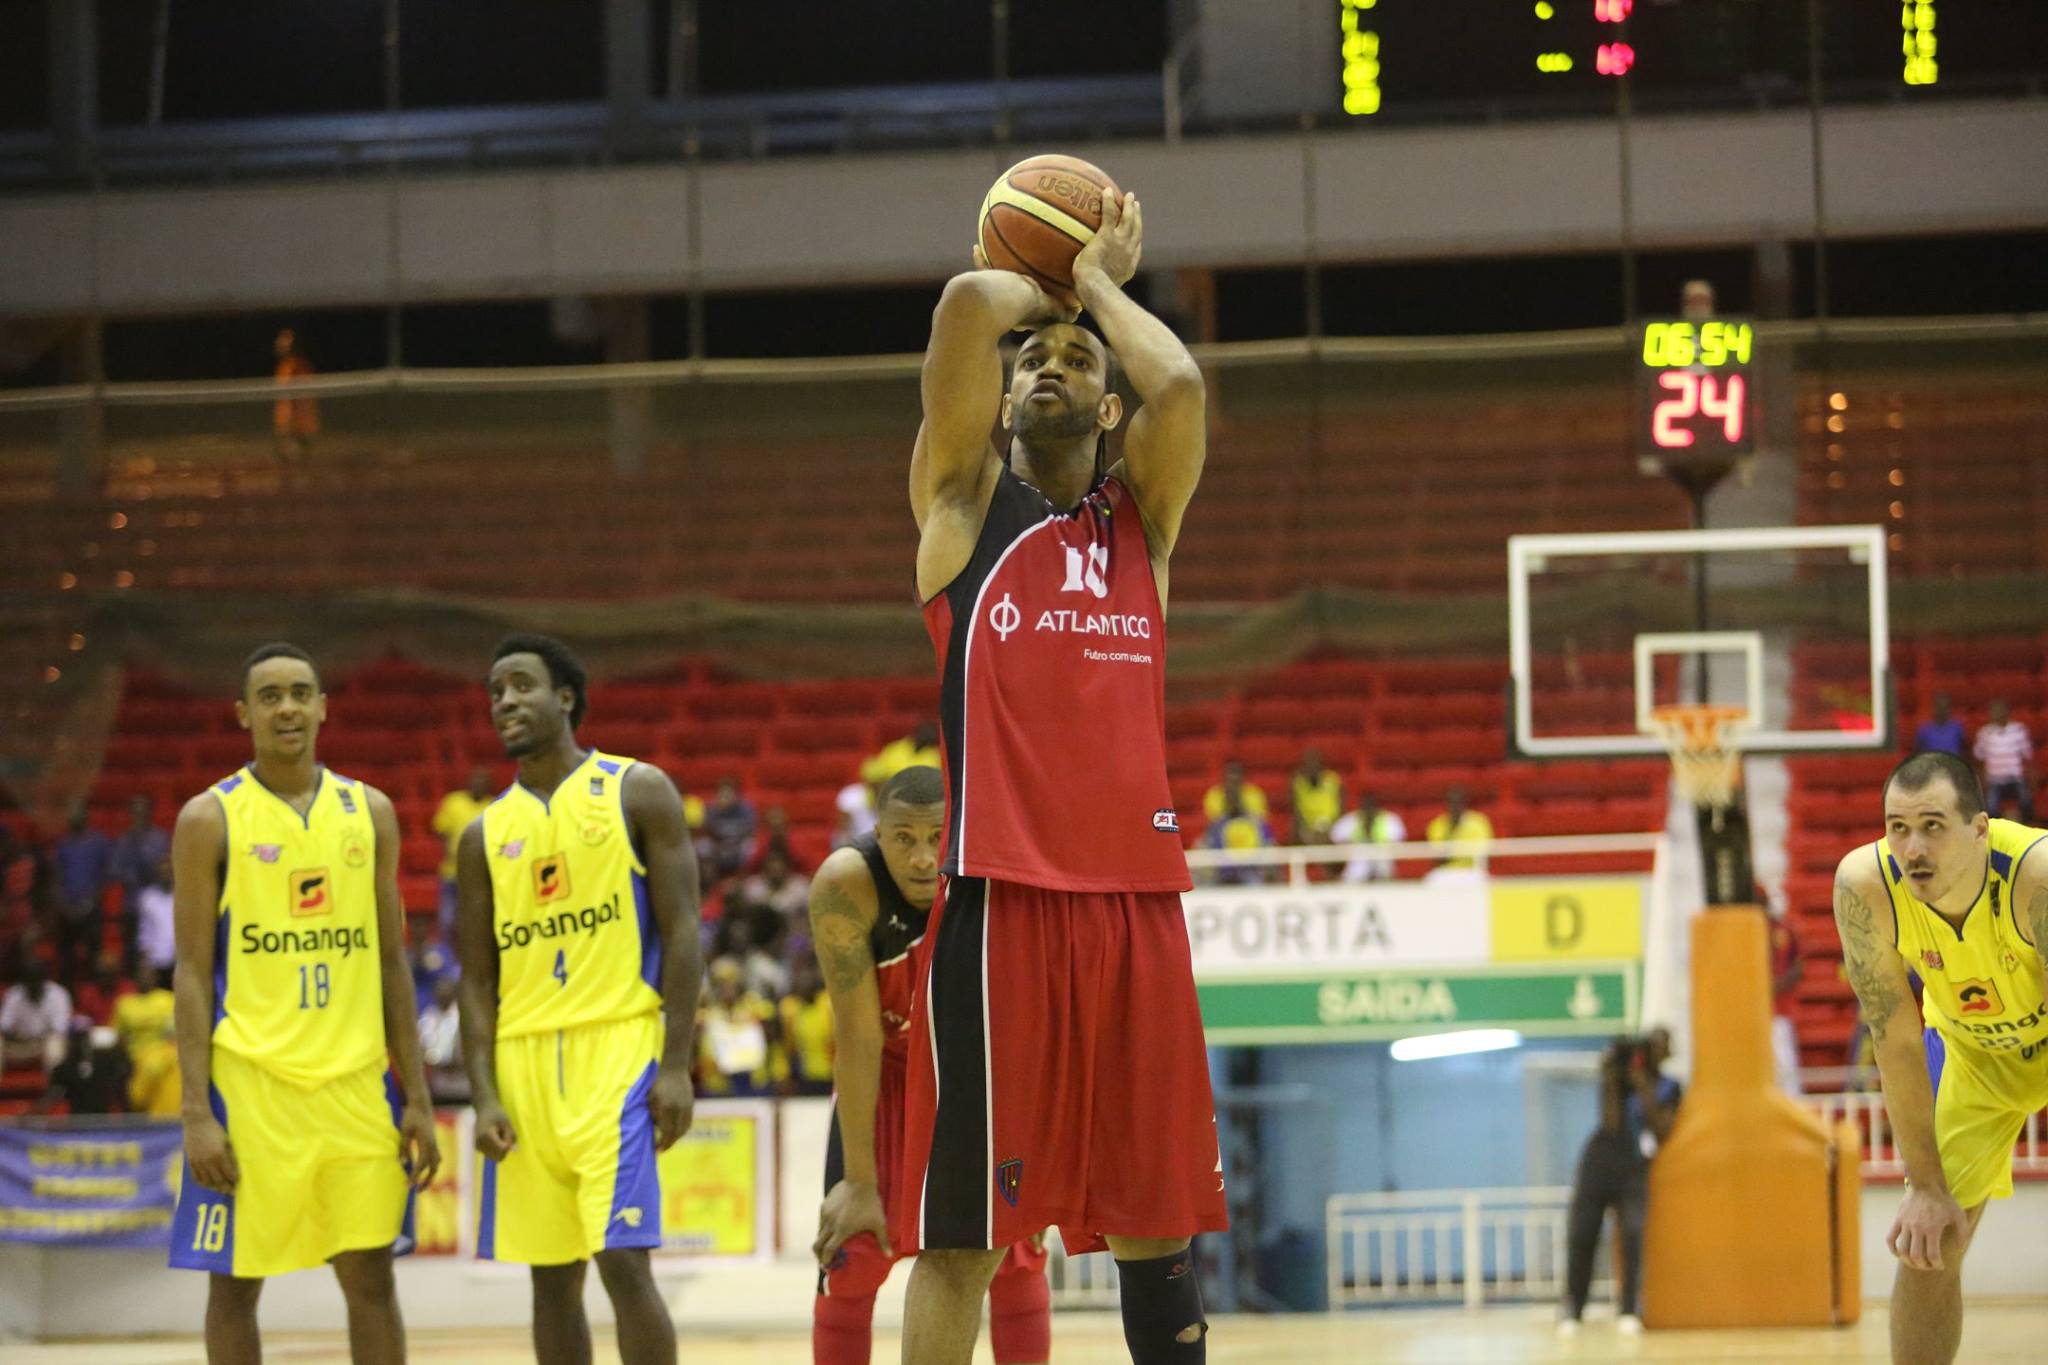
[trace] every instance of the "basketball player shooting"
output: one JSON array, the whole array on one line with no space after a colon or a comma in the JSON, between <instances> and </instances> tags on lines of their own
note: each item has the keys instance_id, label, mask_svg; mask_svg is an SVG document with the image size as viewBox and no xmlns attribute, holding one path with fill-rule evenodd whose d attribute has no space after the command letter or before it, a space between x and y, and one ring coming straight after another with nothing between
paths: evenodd
<instances>
[{"instance_id":1,"label":"basketball player shooting","mask_svg":"<svg viewBox=\"0 0 2048 1365\"><path fill-rule=\"evenodd\" d=\"M2048 1013L2042 946L2048 933L2048 831L1988 816L1975 769L1953 754L1923 751L1898 764L1883 789L1885 836L1842 858L1833 894L1848 975L1874 1045L1889 1117L1909 1186L1886 1242L1899 1261L1890 1308L1891 1358L1902 1365L1949 1365L1958 1353L1962 1328L1961 1264L1988 1199L2011 1197L2014 1145L2029 1116L2048 1105ZM1916 1010L1908 970L1922 978L1925 1004Z\"/></svg>"},{"instance_id":2,"label":"basketball player shooting","mask_svg":"<svg viewBox=\"0 0 2048 1365\"><path fill-rule=\"evenodd\" d=\"M1070 1252L1109 1246L1119 1263L1125 1341L1137 1365L1203 1361L1207 1326L1189 1247L1192 1234L1227 1226L1207 1060L1179 894L1190 887L1164 761L1164 621L1169 559L1205 456L1204 383L1195 362L1168 328L1123 293L1139 262L1143 221L1136 196L1103 193L1101 226L1072 261L1072 294L1016 272L977 270L950 280L937 307L922 376L923 421L914 450L909 491L920 534L916 583L939 660L948 823L943 884L928 925L928 974L912 1013L902 1175L892 1223L898 1251L920 1253L909 1288L902 1359L920 1365L966 1365L973 1351L982 1297L1008 1245L1057 1224ZM1124 415L1109 378L1113 350L1140 399L1119 464L1103 469L1106 437ZM998 344L1017 329L1028 329L1005 393ZM1009 438L1002 452L989 439L998 420ZM1084 307L1103 335L1074 324Z\"/></svg>"}]
</instances>

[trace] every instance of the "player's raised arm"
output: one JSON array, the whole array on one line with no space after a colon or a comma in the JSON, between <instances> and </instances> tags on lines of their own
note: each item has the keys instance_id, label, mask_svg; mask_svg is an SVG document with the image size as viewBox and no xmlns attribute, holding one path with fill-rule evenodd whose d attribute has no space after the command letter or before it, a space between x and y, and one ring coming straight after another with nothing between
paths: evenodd
<instances>
[{"instance_id":1,"label":"player's raised arm","mask_svg":"<svg viewBox=\"0 0 2048 1365\"><path fill-rule=\"evenodd\" d=\"M886 1254L891 1254L885 1215L880 1201L875 1132L884 1043L880 993L870 937L879 912L872 877L858 851L842 849L821 866L810 888L809 911L814 943L833 1010L836 1115L844 1158L844 1179L827 1194L814 1251L820 1263L828 1265L846 1239L865 1231L874 1233Z\"/></svg>"},{"instance_id":2,"label":"player's raised arm","mask_svg":"<svg viewBox=\"0 0 2048 1365\"><path fill-rule=\"evenodd\" d=\"M1074 260L1075 291L1124 369L1141 402L1126 435L1122 471L1145 521L1149 548L1155 561L1165 561L1176 544L1184 512L1199 480L1206 455L1206 394L1200 368L1172 330L1128 297L1122 289L1137 269L1142 247L1142 214L1135 195L1126 194L1121 201L1105 196L1102 227Z\"/></svg>"},{"instance_id":3,"label":"player's raised arm","mask_svg":"<svg viewBox=\"0 0 2048 1365\"><path fill-rule=\"evenodd\" d=\"M681 797L666 774L645 763L635 763L626 773L622 797L632 836L646 869L650 903L662 947L661 989L665 1033L663 1050L650 1100L655 1123L657 1151L665 1151L690 1130L694 1109L694 1033L702 975L698 868Z\"/></svg>"},{"instance_id":4,"label":"player's raised arm","mask_svg":"<svg viewBox=\"0 0 2048 1365\"><path fill-rule=\"evenodd\" d=\"M1014 272L981 269L956 276L947 283L935 311L921 378L922 422L914 447L910 488L913 513L921 529L933 503L940 500L973 501L999 463L990 439L1002 397L1003 377L998 344L1007 333L1025 325L1072 319L1077 310L1071 301L1055 299L1030 278Z\"/></svg>"},{"instance_id":5,"label":"player's raised arm","mask_svg":"<svg viewBox=\"0 0 2048 1365\"><path fill-rule=\"evenodd\" d=\"M410 965L405 950L404 912L398 878L401 833L393 804L383 791L364 788L376 838L375 884L383 1019L387 1046L393 1057L403 1091L403 1108L399 1121L401 1157L406 1162L415 1188L426 1188L441 1165L431 1097L426 1080L418 1024L418 1010Z\"/></svg>"},{"instance_id":6,"label":"player's raised arm","mask_svg":"<svg viewBox=\"0 0 2048 1365\"><path fill-rule=\"evenodd\" d=\"M1925 1270L1941 1269L1943 1236L1952 1228L1959 1238L1967 1234L1967 1221L1948 1189L1936 1140L1933 1088L1928 1074L1920 1020L1903 959L1896 948L1897 925L1889 894L1874 873L1867 848L1844 857L1834 885L1834 909L1848 976L1871 1036L1890 1121L1910 1187L1888 1238L1888 1246L1907 1266Z\"/></svg>"},{"instance_id":7,"label":"player's raised arm","mask_svg":"<svg viewBox=\"0 0 2048 1365\"><path fill-rule=\"evenodd\" d=\"M177 819L172 842L175 952L174 1021L182 1090L184 1149L194 1180L207 1189L227 1194L234 1189L240 1175L225 1129L210 1108L212 1034L216 1002L214 996L215 948L222 867L226 849L226 817L219 801L209 789L190 799Z\"/></svg>"},{"instance_id":8,"label":"player's raised arm","mask_svg":"<svg viewBox=\"0 0 2048 1365\"><path fill-rule=\"evenodd\" d=\"M457 849L458 898L456 922L457 953L461 969L458 1012L465 1066L471 1085L476 1147L488 1158L501 1161L517 1140L498 1093L496 1066L499 964L493 932L494 900L481 816L465 829Z\"/></svg>"}]
</instances>

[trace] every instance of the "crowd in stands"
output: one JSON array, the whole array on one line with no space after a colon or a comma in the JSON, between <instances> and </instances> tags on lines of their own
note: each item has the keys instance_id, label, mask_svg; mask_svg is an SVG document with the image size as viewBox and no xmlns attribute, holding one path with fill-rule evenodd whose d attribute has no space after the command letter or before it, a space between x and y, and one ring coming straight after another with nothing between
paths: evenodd
<instances>
[{"instance_id":1,"label":"crowd in stands","mask_svg":"<svg viewBox=\"0 0 2048 1365\"><path fill-rule=\"evenodd\" d=\"M175 960L169 833L148 797L136 797L119 832L96 829L82 808L59 837L39 842L19 816L0 819L0 1112L32 1108L177 1114L180 1098L168 981ZM781 808L758 809L736 777L726 777L708 800L685 797L701 873L705 983L698 1030L699 1093L720 1096L829 1093L832 1068L832 1014L808 933L809 861L797 853ZM1199 877L1215 885L1246 886L1286 881L1285 863L1227 856L1281 846L1350 845L1353 857L1315 872L1352 884L1393 878L1397 861L1363 846L1401 844L1412 836L1406 822L1367 790L1355 792L1310 748L1288 779L1285 812L1231 759L1202 799L1202 824L1190 842L1227 855ZM433 830L448 842L439 905L414 946L422 1042L437 1096L464 1101L453 943L455 841L497 793L491 771L480 768L435 811ZM1971 756L1982 770L1993 811L2031 822L2036 775L2030 733L2000 698L1973 737L1939 694L1913 745ZM874 828L873 792L909 765L940 763L936 727L927 723L872 755L838 796L834 848L851 842ZM1451 788L1422 832L1428 841L1463 845L1435 861L1437 870L1469 869L1493 835L1491 823L1463 789Z\"/></svg>"}]
</instances>

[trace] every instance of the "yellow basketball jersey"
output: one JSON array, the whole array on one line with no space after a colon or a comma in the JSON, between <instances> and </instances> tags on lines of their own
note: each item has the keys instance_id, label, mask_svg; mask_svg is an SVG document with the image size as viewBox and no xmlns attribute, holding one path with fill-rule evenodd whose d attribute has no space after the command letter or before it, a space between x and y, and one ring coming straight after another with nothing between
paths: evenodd
<instances>
[{"instance_id":1,"label":"yellow basketball jersey","mask_svg":"<svg viewBox=\"0 0 2048 1365\"><path fill-rule=\"evenodd\" d=\"M249 766L212 786L226 816L227 844L216 931L214 1046L242 1057L285 1079L309 1087L387 1060L375 888L376 836L363 784L323 768L312 804L304 814L264 786Z\"/></svg>"},{"instance_id":2,"label":"yellow basketball jersey","mask_svg":"<svg viewBox=\"0 0 2048 1365\"><path fill-rule=\"evenodd\" d=\"M593 752L548 796L516 783L485 810L483 834L494 899L493 929L498 951L498 1036L511 1037L637 1016L660 1008L661 946L648 895L645 868L632 845L622 802L624 776L635 760Z\"/></svg>"},{"instance_id":3,"label":"yellow basketball jersey","mask_svg":"<svg viewBox=\"0 0 2048 1365\"><path fill-rule=\"evenodd\" d=\"M1872 846L1898 921L1898 949L1922 980L1924 1021L1957 1042L1995 1053L2022 1051L2031 1057L2048 1037L2048 1010L2044 1010L2041 954L2021 938L2013 921L2012 886L2024 858L2048 832L1994 818L1989 823L1989 861L1984 886L1959 928L1915 897L1902 878L1902 870L1882 840Z\"/></svg>"}]
</instances>

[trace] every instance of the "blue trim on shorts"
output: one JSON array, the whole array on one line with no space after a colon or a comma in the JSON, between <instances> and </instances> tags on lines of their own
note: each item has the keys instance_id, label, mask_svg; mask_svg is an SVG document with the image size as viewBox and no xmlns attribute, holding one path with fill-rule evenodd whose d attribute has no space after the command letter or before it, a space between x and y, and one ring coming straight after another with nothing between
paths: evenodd
<instances>
[{"instance_id":1,"label":"blue trim on shorts","mask_svg":"<svg viewBox=\"0 0 2048 1365\"><path fill-rule=\"evenodd\" d=\"M479 1168L480 1186L476 1252L479 1259L495 1261L495 1226L499 1161L478 1154L476 1158Z\"/></svg>"},{"instance_id":2,"label":"blue trim on shorts","mask_svg":"<svg viewBox=\"0 0 2048 1365\"><path fill-rule=\"evenodd\" d=\"M416 1201L417 1191L412 1182L413 1167L408 1159L403 1163L407 1181L407 1194L399 1231L392 1246L394 1256L408 1255L417 1249L418 1242L416 1232ZM394 1129L398 1129L404 1106L403 1097L394 1073L387 1069L383 1077L386 1100L391 1114Z\"/></svg>"},{"instance_id":3,"label":"blue trim on shorts","mask_svg":"<svg viewBox=\"0 0 2048 1365\"><path fill-rule=\"evenodd\" d=\"M172 1268L206 1271L226 1275L233 1275L235 1240L235 1197L232 1193L223 1195L201 1187L194 1179L189 1162L181 1158L182 1170L180 1193L171 1229L168 1263ZM211 1208L226 1208L223 1246L216 1252L193 1247L199 1237L203 1218ZM223 1128L227 1128L227 1113L224 1101L217 1087L209 1085L209 1101L213 1115Z\"/></svg>"},{"instance_id":4,"label":"blue trim on shorts","mask_svg":"<svg viewBox=\"0 0 2048 1365\"><path fill-rule=\"evenodd\" d=\"M661 1193L655 1147L654 1125L649 1103L657 1065L650 1060L626 1096L620 1113L618 1158L613 1199L604 1234L603 1249L653 1248L661 1245Z\"/></svg>"},{"instance_id":5,"label":"blue trim on shorts","mask_svg":"<svg viewBox=\"0 0 2048 1365\"><path fill-rule=\"evenodd\" d=\"M659 994L662 965L662 948L657 923L652 910L647 878L643 873L635 872L630 875L641 938L641 979Z\"/></svg>"},{"instance_id":6,"label":"blue trim on shorts","mask_svg":"<svg viewBox=\"0 0 2048 1365\"><path fill-rule=\"evenodd\" d=\"M1946 1058L1946 1042L1937 1028L1927 1027L1924 1031L1924 1044L1929 1074L1934 1096L1938 1102Z\"/></svg>"}]
</instances>

